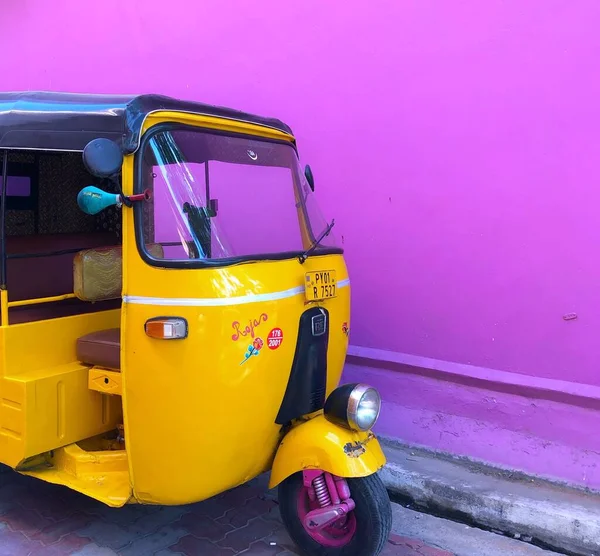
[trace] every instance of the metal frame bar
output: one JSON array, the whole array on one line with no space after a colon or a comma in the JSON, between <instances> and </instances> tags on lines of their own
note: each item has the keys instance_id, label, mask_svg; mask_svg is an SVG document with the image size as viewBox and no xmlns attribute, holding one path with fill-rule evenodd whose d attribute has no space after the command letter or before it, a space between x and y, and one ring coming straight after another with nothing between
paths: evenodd
<instances>
[{"instance_id":1,"label":"metal frame bar","mask_svg":"<svg viewBox=\"0 0 600 556\"><path fill-rule=\"evenodd\" d=\"M4 149L3 152L2 177L1 202L0 209L0 251L1 255L0 268L0 288L6 289L6 232L5 228L6 210L6 195L8 171L8 150Z\"/></svg>"},{"instance_id":2,"label":"metal frame bar","mask_svg":"<svg viewBox=\"0 0 600 556\"><path fill-rule=\"evenodd\" d=\"M8 307L16 307L49 303L70 299L73 299L77 297L73 292L68 294L63 294L55 296L39 298L28 299L16 301L10 301L7 303Z\"/></svg>"},{"instance_id":3,"label":"metal frame bar","mask_svg":"<svg viewBox=\"0 0 600 556\"><path fill-rule=\"evenodd\" d=\"M6 234L5 225L6 203L6 196L8 169L8 150L4 149L2 159L2 184L0 198L0 317L2 326L8 326L8 293L6 287L7 262L6 255Z\"/></svg>"}]
</instances>

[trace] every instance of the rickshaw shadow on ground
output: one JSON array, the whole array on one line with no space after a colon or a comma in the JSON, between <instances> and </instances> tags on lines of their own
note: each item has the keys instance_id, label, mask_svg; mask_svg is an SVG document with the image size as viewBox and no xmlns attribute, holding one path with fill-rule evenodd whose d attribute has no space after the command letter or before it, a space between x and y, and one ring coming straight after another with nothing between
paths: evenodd
<instances>
[{"instance_id":1,"label":"rickshaw shadow on ground","mask_svg":"<svg viewBox=\"0 0 600 556\"><path fill-rule=\"evenodd\" d=\"M177 507L129 505L122 508L112 508L69 489L22 476L9 470L0 475L0 556L41 555L47 556L73 554L86 556L120 554L140 555L157 554L215 555L252 554L296 554L280 520L277 503L265 489L265 480L261 477L247 484L200 503Z\"/></svg>"},{"instance_id":2,"label":"rickshaw shadow on ground","mask_svg":"<svg viewBox=\"0 0 600 556\"><path fill-rule=\"evenodd\" d=\"M47 483L4 469L0 475L0 556L63 556L70 553L78 556L141 555L157 554L161 556L184 555L273 555L290 556L298 554L281 521L275 494L267 489L267 475L261 476L244 485L197 504L176 507L129 505L116 510L67 488ZM383 554L416 554L389 542Z\"/></svg>"}]
</instances>

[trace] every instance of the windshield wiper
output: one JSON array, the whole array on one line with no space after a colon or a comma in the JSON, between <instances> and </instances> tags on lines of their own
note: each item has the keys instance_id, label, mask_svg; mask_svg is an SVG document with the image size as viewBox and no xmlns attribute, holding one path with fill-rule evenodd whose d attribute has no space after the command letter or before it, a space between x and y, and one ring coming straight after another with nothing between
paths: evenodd
<instances>
[{"instance_id":1,"label":"windshield wiper","mask_svg":"<svg viewBox=\"0 0 600 556\"><path fill-rule=\"evenodd\" d=\"M331 231L335 224L335 220L332 219L331 223L327 225L327 226L320 235L311 245L306 251L299 256L299 260L302 265L306 260L315 250L319 245L322 240L329 235Z\"/></svg>"}]
</instances>

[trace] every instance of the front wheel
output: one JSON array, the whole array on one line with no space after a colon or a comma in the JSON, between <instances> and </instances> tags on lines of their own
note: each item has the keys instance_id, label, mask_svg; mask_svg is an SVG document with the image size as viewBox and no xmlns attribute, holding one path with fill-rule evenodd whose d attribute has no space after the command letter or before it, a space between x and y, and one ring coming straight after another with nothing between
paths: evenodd
<instances>
[{"instance_id":1,"label":"front wheel","mask_svg":"<svg viewBox=\"0 0 600 556\"><path fill-rule=\"evenodd\" d=\"M354 509L339 520L318 531L309 531L304 524L304 517L314 506L309 497L308 489L304 485L302 471L289 477L281 483L278 489L279 506L283 522L290 536L305 556L376 556L380 554L388 539L392 522L391 506L388 494L379 476L375 474L362 478L347 479L351 497L355 505Z\"/></svg>"}]
</instances>

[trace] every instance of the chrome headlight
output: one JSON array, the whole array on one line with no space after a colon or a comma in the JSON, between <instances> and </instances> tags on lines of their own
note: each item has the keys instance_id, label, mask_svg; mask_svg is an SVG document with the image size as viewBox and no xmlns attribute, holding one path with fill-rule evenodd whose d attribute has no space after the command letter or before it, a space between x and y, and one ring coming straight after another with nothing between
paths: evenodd
<instances>
[{"instance_id":1,"label":"chrome headlight","mask_svg":"<svg viewBox=\"0 0 600 556\"><path fill-rule=\"evenodd\" d=\"M366 384L347 384L339 387L330 394L324 406L324 413L326 418L330 421L355 431L366 431L373 427L376 422L379 415L381 404L381 399L377 390L367 385Z\"/></svg>"}]
</instances>

